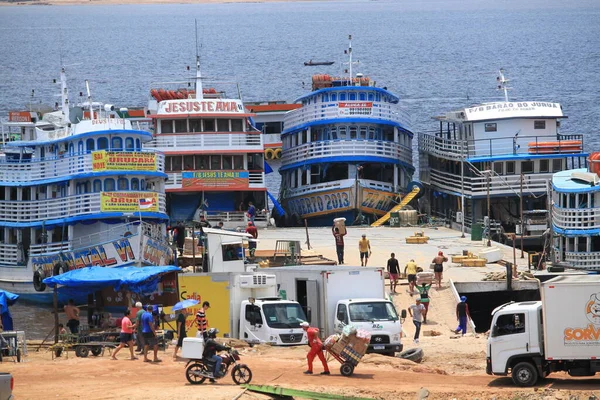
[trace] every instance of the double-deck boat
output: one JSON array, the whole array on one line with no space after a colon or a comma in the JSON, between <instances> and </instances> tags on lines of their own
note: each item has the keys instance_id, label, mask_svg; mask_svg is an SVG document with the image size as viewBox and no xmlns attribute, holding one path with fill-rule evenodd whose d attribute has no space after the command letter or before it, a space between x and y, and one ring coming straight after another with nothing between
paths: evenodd
<instances>
[{"instance_id":1,"label":"double-deck boat","mask_svg":"<svg viewBox=\"0 0 600 400\"><path fill-rule=\"evenodd\" d=\"M7 120L2 121L3 153L0 157L0 288L40 302L52 301L52 294L43 282L44 278L87 266L117 267L121 266L166 265L171 263L173 254L165 239L167 217L164 190L164 156L159 151L143 149L143 144L152 139L151 133L133 128L131 121L119 117L112 105L93 102L87 80L87 100L76 106L70 105L65 68L61 72L61 104L56 104L56 111L40 112L30 110L10 112Z\"/></svg>"},{"instance_id":2,"label":"double-deck boat","mask_svg":"<svg viewBox=\"0 0 600 400\"><path fill-rule=\"evenodd\" d=\"M548 196L552 174L570 168L585 167L587 155L584 151L583 134L563 134L559 132L560 120L566 117L560 104L541 101L508 101L508 81L501 69L498 78L498 88L504 92L504 101L474 105L435 117L439 124L439 130L434 133L422 133L419 138L420 178L427 189L424 209L431 214L447 218L459 229L475 229L491 239L511 241L516 235L517 247L523 243L527 248L541 247L549 236L544 234L549 228Z\"/></svg>"},{"instance_id":3,"label":"double-deck boat","mask_svg":"<svg viewBox=\"0 0 600 400\"><path fill-rule=\"evenodd\" d=\"M306 219L310 225L331 225L334 217L345 217L348 223L368 223L387 213L397 202L397 198L408 191L414 169L412 162L412 133L408 114L400 104L400 98L385 88L376 87L373 80L361 74L352 75L352 48L350 40L349 50L348 75L341 77L319 74L312 76L312 91L296 100L302 107L286 113L284 122L282 165L280 169L282 180L280 196L284 207L294 222L299 219Z\"/></svg>"},{"instance_id":4,"label":"double-deck boat","mask_svg":"<svg viewBox=\"0 0 600 400\"><path fill-rule=\"evenodd\" d=\"M266 195L263 135L253 125L251 119L254 114L245 109L237 83L225 82L209 82L215 86L205 87L201 74L199 57L196 58L196 76L182 81L157 83L151 91L148 109L154 132L153 139L147 146L165 152L165 170L168 176L166 187L168 212L172 222L198 221L203 214L210 223L224 222L226 227L242 226L247 219L247 210L251 202L258 211L264 209L268 201ZM266 215L258 212L255 221L259 225L266 223Z\"/></svg>"}]
</instances>

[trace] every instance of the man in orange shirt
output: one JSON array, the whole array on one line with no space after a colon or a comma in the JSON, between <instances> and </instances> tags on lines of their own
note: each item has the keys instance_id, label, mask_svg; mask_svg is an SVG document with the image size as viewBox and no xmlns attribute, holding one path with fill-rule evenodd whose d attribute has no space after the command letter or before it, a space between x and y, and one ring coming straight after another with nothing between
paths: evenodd
<instances>
[{"instance_id":1,"label":"man in orange shirt","mask_svg":"<svg viewBox=\"0 0 600 400\"><path fill-rule=\"evenodd\" d=\"M307 334L308 338L308 344L311 349L307 354L308 366L308 370L303 373L306 374L313 374L313 361L316 355L323 364L324 370L320 375L330 375L330 372L322 350L323 345L319 337L319 332L318 328L311 328L308 322L302 322L300 325Z\"/></svg>"}]
</instances>

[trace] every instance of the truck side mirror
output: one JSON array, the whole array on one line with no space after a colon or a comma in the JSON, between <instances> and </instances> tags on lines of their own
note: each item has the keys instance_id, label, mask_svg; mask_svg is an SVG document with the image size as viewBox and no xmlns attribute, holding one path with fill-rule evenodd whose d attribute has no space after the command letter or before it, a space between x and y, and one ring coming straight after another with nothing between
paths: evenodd
<instances>
[{"instance_id":1,"label":"truck side mirror","mask_svg":"<svg viewBox=\"0 0 600 400\"><path fill-rule=\"evenodd\" d=\"M307 319L310 324L312 321L312 311L310 307L307 307Z\"/></svg>"},{"instance_id":2,"label":"truck side mirror","mask_svg":"<svg viewBox=\"0 0 600 400\"><path fill-rule=\"evenodd\" d=\"M402 319L406 319L407 315L407 313L406 309L402 309L401 312L401 317Z\"/></svg>"}]
</instances>

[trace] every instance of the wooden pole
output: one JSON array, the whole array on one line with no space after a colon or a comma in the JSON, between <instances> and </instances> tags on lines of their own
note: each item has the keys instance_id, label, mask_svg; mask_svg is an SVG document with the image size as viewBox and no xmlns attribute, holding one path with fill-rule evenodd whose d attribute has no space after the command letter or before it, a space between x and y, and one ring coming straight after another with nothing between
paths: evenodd
<instances>
[{"instance_id":1,"label":"wooden pole","mask_svg":"<svg viewBox=\"0 0 600 400\"><path fill-rule=\"evenodd\" d=\"M57 286L55 286L53 292L53 296L54 318L54 344L58 343L59 337L59 331L58 327L59 323L58 308L58 301Z\"/></svg>"},{"instance_id":2,"label":"wooden pole","mask_svg":"<svg viewBox=\"0 0 600 400\"><path fill-rule=\"evenodd\" d=\"M521 225L521 233L520 237L521 241L520 247L521 245L521 259L525 258L524 257L524 225L523 204L523 181L524 177L523 173L521 173L520 178L520 203Z\"/></svg>"},{"instance_id":3,"label":"wooden pole","mask_svg":"<svg viewBox=\"0 0 600 400\"><path fill-rule=\"evenodd\" d=\"M306 234L306 239L307 249L310 250L311 248L309 234L308 232L307 221L308 220L304 219L304 222Z\"/></svg>"}]
</instances>

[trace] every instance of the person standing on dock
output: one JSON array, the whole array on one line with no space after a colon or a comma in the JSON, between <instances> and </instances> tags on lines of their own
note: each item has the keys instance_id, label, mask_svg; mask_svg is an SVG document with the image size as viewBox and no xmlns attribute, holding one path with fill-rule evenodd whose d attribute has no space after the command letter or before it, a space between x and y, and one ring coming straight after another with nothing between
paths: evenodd
<instances>
[{"instance_id":1,"label":"person standing on dock","mask_svg":"<svg viewBox=\"0 0 600 400\"><path fill-rule=\"evenodd\" d=\"M391 253L391 258L387 262L387 270L389 274L390 285L390 289L392 293L396 293L396 288L399 275L399 264L397 259L395 259L395 253Z\"/></svg>"},{"instance_id":2,"label":"person standing on dock","mask_svg":"<svg viewBox=\"0 0 600 400\"><path fill-rule=\"evenodd\" d=\"M258 238L258 231L257 229L252 222L248 222L248 226L245 231L247 233L251 235L254 240L249 240L248 245L249 250L249 254L251 258L254 258L255 252L257 245L256 239Z\"/></svg>"},{"instance_id":3,"label":"person standing on dock","mask_svg":"<svg viewBox=\"0 0 600 400\"><path fill-rule=\"evenodd\" d=\"M154 309L152 305L148 305L146 311L142 316L142 331L144 338L144 362L162 362L158 357L158 340L155 327L154 320L152 313ZM148 359L148 350L150 346L152 346L154 354L153 360Z\"/></svg>"},{"instance_id":4,"label":"person standing on dock","mask_svg":"<svg viewBox=\"0 0 600 400\"><path fill-rule=\"evenodd\" d=\"M434 265L434 269L435 279L437 283L437 290L441 289L441 282L443 278L443 262L447 262L448 258L444 256L443 252L439 251L437 256L431 261Z\"/></svg>"},{"instance_id":5,"label":"person standing on dock","mask_svg":"<svg viewBox=\"0 0 600 400\"><path fill-rule=\"evenodd\" d=\"M254 222L256 214L256 209L252 202L249 202L248 208L247 212L249 220L254 224Z\"/></svg>"},{"instance_id":6,"label":"person standing on dock","mask_svg":"<svg viewBox=\"0 0 600 400\"><path fill-rule=\"evenodd\" d=\"M197 331L196 337L203 337L204 341L206 342L208 338L208 321L206 315L206 311L210 308L210 304L208 301L204 301L200 310L196 313L196 317Z\"/></svg>"},{"instance_id":7,"label":"person standing on dock","mask_svg":"<svg viewBox=\"0 0 600 400\"><path fill-rule=\"evenodd\" d=\"M415 304L411 305L408 310L411 317L412 317L414 325L415 325L416 329L413 342L418 345L419 339L422 322L422 315L425 310L425 306L422 304L420 299L416 299Z\"/></svg>"},{"instance_id":8,"label":"person standing on dock","mask_svg":"<svg viewBox=\"0 0 600 400\"><path fill-rule=\"evenodd\" d=\"M367 266L368 260L371 254L371 252L370 241L366 238L366 234L362 234L362 238L359 242L359 249L361 262L361 266Z\"/></svg>"},{"instance_id":9,"label":"person standing on dock","mask_svg":"<svg viewBox=\"0 0 600 400\"><path fill-rule=\"evenodd\" d=\"M416 282L417 266L413 258L406 265L404 271L407 277L407 279L409 286L409 293L411 297L413 296Z\"/></svg>"},{"instance_id":10,"label":"person standing on dock","mask_svg":"<svg viewBox=\"0 0 600 400\"><path fill-rule=\"evenodd\" d=\"M64 310L67 317L67 326L70 330L72 334L77 334L79 329L80 321L80 311L78 307L74 305L74 300L69 298L68 304L64 306Z\"/></svg>"},{"instance_id":11,"label":"person standing on dock","mask_svg":"<svg viewBox=\"0 0 600 400\"><path fill-rule=\"evenodd\" d=\"M138 301L135 305L138 310L135 317L136 335L136 353L142 354L144 350L144 340L142 330L142 321L141 323L142 316L145 311L146 307L142 305L142 303Z\"/></svg>"},{"instance_id":12,"label":"person standing on dock","mask_svg":"<svg viewBox=\"0 0 600 400\"><path fill-rule=\"evenodd\" d=\"M461 302L457 304L456 309L456 316L459 324L456 330L453 331L457 334L462 331L463 337L467 332L467 327L468 319L470 318L470 314L466 296L461 296Z\"/></svg>"},{"instance_id":13,"label":"person standing on dock","mask_svg":"<svg viewBox=\"0 0 600 400\"><path fill-rule=\"evenodd\" d=\"M313 374L313 361L316 355L321 362L323 366L324 370L320 375L331 375L325 358L323 352L323 345L319 337L319 332L318 328L311 328L308 322L304 322L300 323L300 325L307 334L308 344L311 349L307 355L308 369L303 373L309 375Z\"/></svg>"},{"instance_id":14,"label":"person standing on dock","mask_svg":"<svg viewBox=\"0 0 600 400\"><path fill-rule=\"evenodd\" d=\"M343 236L345 236L347 232L343 234L340 233L339 228L334 226L332 229L332 232L335 239L337 256L338 258L338 264L340 265L344 264L344 241Z\"/></svg>"}]
</instances>

